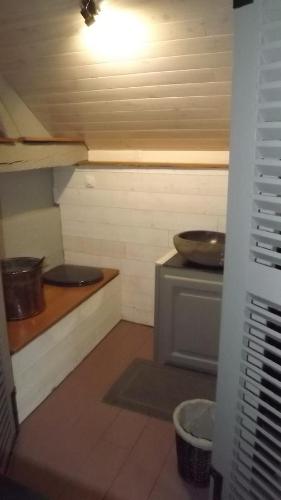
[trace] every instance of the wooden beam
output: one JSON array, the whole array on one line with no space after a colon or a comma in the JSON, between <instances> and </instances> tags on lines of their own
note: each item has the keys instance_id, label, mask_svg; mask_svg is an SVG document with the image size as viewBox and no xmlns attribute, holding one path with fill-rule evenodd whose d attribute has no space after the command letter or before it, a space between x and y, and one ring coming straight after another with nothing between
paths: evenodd
<instances>
[{"instance_id":1,"label":"wooden beam","mask_svg":"<svg viewBox=\"0 0 281 500\"><path fill-rule=\"evenodd\" d=\"M39 143L23 143L17 141L11 148L11 144L1 144L0 173L27 170L33 170L43 168L51 168L72 166L79 162L87 159L88 155L88 151L84 143Z\"/></svg>"},{"instance_id":2,"label":"wooden beam","mask_svg":"<svg viewBox=\"0 0 281 500\"><path fill-rule=\"evenodd\" d=\"M4 144L14 144L17 140L16 138L2 137L0 137L0 145L1 143Z\"/></svg>"},{"instance_id":3,"label":"wooden beam","mask_svg":"<svg viewBox=\"0 0 281 500\"><path fill-rule=\"evenodd\" d=\"M43 137L18 137L18 142L35 144L34 143L46 144L57 143L76 143L82 144L86 146L85 141L80 137L51 137L47 138Z\"/></svg>"}]
</instances>

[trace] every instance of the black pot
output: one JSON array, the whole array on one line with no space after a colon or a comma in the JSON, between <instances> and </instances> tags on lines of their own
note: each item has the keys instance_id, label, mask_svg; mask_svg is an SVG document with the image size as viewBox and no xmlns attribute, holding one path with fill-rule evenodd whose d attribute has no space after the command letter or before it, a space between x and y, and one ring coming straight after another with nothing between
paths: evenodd
<instances>
[{"instance_id":1,"label":"black pot","mask_svg":"<svg viewBox=\"0 0 281 500\"><path fill-rule=\"evenodd\" d=\"M38 314L43 311L45 304L43 292L42 269L42 264L45 258L22 257L17 258L10 258L1 260L2 268L3 286L6 312L7 320L21 320Z\"/></svg>"}]
</instances>

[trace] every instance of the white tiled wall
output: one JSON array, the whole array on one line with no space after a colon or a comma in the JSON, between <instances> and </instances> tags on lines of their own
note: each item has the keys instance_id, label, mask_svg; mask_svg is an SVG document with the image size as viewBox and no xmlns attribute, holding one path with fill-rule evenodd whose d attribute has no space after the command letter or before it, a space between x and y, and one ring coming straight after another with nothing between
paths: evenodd
<instances>
[{"instance_id":1,"label":"white tiled wall","mask_svg":"<svg viewBox=\"0 0 281 500\"><path fill-rule=\"evenodd\" d=\"M119 268L121 272L122 282L122 308L123 318L140 323L153 324L154 294L154 262L173 247L173 235L184 230L205 229L224 231L225 222L228 174L225 170L138 170L110 169L74 169L55 169L55 196L61 208L63 237L66 263L96 265Z\"/></svg>"}]
</instances>

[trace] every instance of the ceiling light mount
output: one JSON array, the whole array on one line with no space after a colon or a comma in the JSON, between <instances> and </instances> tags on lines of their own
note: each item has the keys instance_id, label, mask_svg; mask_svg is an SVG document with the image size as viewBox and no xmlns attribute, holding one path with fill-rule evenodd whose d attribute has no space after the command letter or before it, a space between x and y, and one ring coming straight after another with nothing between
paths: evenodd
<instances>
[{"instance_id":1,"label":"ceiling light mount","mask_svg":"<svg viewBox=\"0 0 281 500\"><path fill-rule=\"evenodd\" d=\"M95 18L98 14L100 10L100 0L81 0L81 14L83 17L87 26L91 26L95 21Z\"/></svg>"}]
</instances>

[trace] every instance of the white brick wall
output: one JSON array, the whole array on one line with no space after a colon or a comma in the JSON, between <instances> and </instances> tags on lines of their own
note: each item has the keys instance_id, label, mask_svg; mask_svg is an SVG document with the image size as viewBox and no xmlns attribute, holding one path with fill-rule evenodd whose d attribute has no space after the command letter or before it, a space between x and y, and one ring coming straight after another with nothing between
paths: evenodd
<instances>
[{"instance_id":1,"label":"white brick wall","mask_svg":"<svg viewBox=\"0 0 281 500\"><path fill-rule=\"evenodd\" d=\"M55 196L61 208L63 239L66 263L96 265L119 268L121 272L122 282L122 318L141 323L153 324L154 296L154 262L172 248L174 234L185 230L202 229L225 231L225 223L228 173L224 170L182 170L110 169L55 169Z\"/></svg>"}]
</instances>

